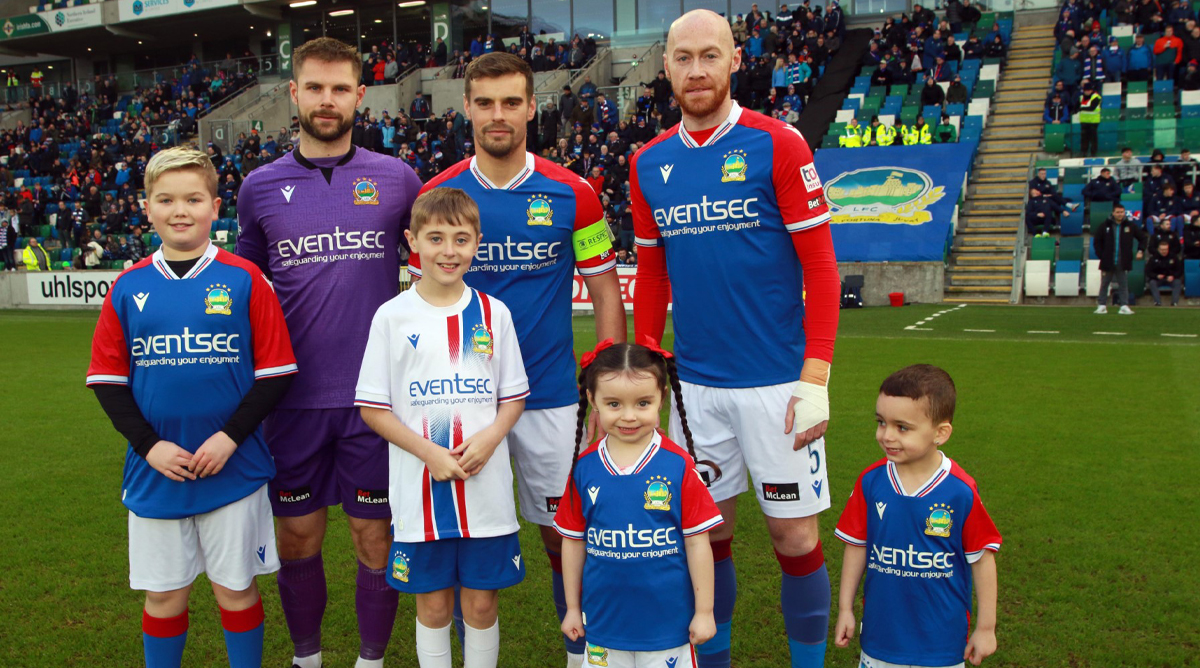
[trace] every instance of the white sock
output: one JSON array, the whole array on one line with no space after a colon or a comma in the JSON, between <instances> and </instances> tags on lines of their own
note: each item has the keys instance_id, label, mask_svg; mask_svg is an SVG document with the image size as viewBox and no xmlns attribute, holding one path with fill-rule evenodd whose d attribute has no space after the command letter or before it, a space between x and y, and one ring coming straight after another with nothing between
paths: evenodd
<instances>
[{"instance_id":1,"label":"white sock","mask_svg":"<svg viewBox=\"0 0 1200 668\"><path fill-rule=\"evenodd\" d=\"M432 629L425 626L417 619L416 624L416 651L420 668L451 668L451 632L452 624L440 629Z\"/></svg>"},{"instance_id":2,"label":"white sock","mask_svg":"<svg viewBox=\"0 0 1200 668\"><path fill-rule=\"evenodd\" d=\"M298 668L322 668L322 652L318 652L315 654L304 657L293 657L292 663Z\"/></svg>"},{"instance_id":3,"label":"white sock","mask_svg":"<svg viewBox=\"0 0 1200 668\"><path fill-rule=\"evenodd\" d=\"M356 661L355 668L383 668L384 662L383 658L372 660L366 659L360 656Z\"/></svg>"},{"instance_id":4,"label":"white sock","mask_svg":"<svg viewBox=\"0 0 1200 668\"><path fill-rule=\"evenodd\" d=\"M498 662L499 646L499 625L498 620L490 628L481 630L466 624L464 636L464 668L495 668Z\"/></svg>"},{"instance_id":5,"label":"white sock","mask_svg":"<svg viewBox=\"0 0 1200 668\"><path fill-rule=\"evenodd\" d=\"M567 668L582 668L584 660L584 654L568 653L567 656Z\"/></svg>"}]
</instances>

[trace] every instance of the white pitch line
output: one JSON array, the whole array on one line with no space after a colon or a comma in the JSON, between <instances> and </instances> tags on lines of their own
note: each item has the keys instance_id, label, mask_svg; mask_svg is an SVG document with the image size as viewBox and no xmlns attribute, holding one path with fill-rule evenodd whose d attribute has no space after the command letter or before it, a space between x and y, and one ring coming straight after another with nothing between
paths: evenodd
<instances>
[{"instance_id":1,"label":"white pitch line","mask_svg":"<svg viewBox=\"0 0 1200 668\"><path fill-rule=\"evenodd\" d=\"M991 329L970 329L964 328L963 331L965 332L988 333L993 333L997 330Z\"/></svg>"},{"instance_id":2,"label":"white pitch line","mask_svg":"<svg viewBox=\"0 0 1200 668\"><path fill-rule=\"evenodd\" d=\"M928 328L918 327L914 325L910 325L905 327L906 330L923 331L933 331L932 328Z\"/></svg>"},{"instance_id":3,"label":"white pitch line","mask_svg":"<svg viewBox=\"0 0 1200 668\"><path fill-rule=\"evenodd\" d=\"M1032 334L1058 334L1061 332L1057 330L1028 330L1027 333Z\"/></svg>"},{"instance_id":4,"label":"white pitch line","mask_svg":"<svg viewBox=\"0 0 1200 668\"><path fill-rule=\"evenodd\" d=\"M1113 332L1101 331L1097 331L1092 333L1095 335L1120 336L1124 336L1127 334L1124 332Z\"/></svg>"},{"instance_id":5,"label":"white pitch line","mask_svg":"<svg viewBox=\"0 0 1200 668\"><path fill-rule=\"evenodd\" d=\"M1186 338L1197 338L1198 334L1184 334L1168 333L1164 333L1161 335L1165 337Z\"/></svg>"}]
</instances>

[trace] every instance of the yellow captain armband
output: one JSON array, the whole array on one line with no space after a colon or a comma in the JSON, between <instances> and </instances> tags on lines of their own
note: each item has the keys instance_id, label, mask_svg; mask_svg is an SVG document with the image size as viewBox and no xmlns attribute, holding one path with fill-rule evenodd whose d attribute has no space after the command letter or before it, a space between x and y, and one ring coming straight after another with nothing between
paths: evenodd
<instances>
[{"instance_id":1,"label":"yellow captain armband","mask_svg":"<svg viewBox=\"0 0 1200 668\"><path fill-rule=\"evenodd\" d=\"M601 255L612 250L612 244L608 227L605 220L601 219L591 225L573 232L572 237L572 244L576 262L584 261Z\"/></svg>"}]
</instances>

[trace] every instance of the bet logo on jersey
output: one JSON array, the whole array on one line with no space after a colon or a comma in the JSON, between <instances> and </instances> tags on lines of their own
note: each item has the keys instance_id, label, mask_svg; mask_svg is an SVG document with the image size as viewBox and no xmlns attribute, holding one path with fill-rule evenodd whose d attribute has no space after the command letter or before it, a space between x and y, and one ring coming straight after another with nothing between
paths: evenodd
<instances>
[{"instance_id":1,"label":"bet logo on jersey","mask_svg":"<svg viewBox=\"0 0 1200 668\"><path fill-rule=\"evenodd\" d=\"M406 583L409 581L410 567L406 554L398 550L394 554L392 562L392 576L395 580Z\"/></svg>"},{"instance_id":2,"label":"bet logo on jersey","mask_svg":"<svg viewBox=\"0 0 1200 668\"><path fill-rule=\"evenodd\" d=\"M671 483L668 479L662 476L652 476L651 480L647 480L648 487L644 494L645 503L644 508L648 510L656 510L669 511L672 497L669 486Z\"/></svg>"},{"instance_id":3,"label":"bet logo on jersey","mask_svg":"<svg viewBox=\"0 0 1200 668\"><path fill-rule=\"evenodd\" d=\"M746 155L745 151L739 150L734 150L725 154L723 163L721 167L722 175L721 183L734 182L741 182L745 181L747 168Z\"/></svg>"},{"instance_id":4,"label":"bet logo on jersey","mask_svg":"<svg viewBox=\"0 0 1200 668\"><path fill-rule=\"evenodd\" d=\"M209 286L204 302L206 307L205 314L211 314L232 315L231 307L232 301L228 286L223 284L214 284Z\"/></svg>"},{"instance_id":5,"label":"bet logo on jersey","mask_svg":"<svg viewBox=\"0 0 1200 668\"><path fill-rule=\"evenodd\" d=\"M352 188L353 198L355 205L379 205L379 193L376 182L366 177L362 177L354 181Z\"/></svg>"},{"instance_id":6,"label":"bet logo on jersey","mask_svg":"<svg viewBox=\"0 0 1200 668\"><path fill-rule=\"evenodd\" d=\"M930 507L930 514L926 521L926 527L924 533L931 536L947 538L951 536L951 529L953 525L952 516L953 510L946 504L936 503Z\"/></svg>"},{"instance_id":7,"label":"bet logo on jersey","mask_svg":"<svg viewBox=\"0 0 1200 668\"><path fill-rule=\"evenodd\" d=\"M551 207L553 200L540 193L528 198L529 206L527 210L527 224L531 226L537 225L544 226L552 226L553 211Z\"/></svg>"}]
</instances>

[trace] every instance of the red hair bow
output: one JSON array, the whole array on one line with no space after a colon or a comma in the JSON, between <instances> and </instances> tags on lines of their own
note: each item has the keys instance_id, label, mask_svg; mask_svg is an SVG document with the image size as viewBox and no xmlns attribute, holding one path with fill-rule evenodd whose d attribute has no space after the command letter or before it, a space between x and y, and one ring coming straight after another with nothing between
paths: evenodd
<instances>
[{"instance_id":1,"label":"red hair bow","mask_svg":"<svg viewBox=\"0 0 1200 668\"><path fill-rule=\"evenodd\" d=\"M613 338L608 338L599 342L593 350L585 353L581 356L580 361L581 368L587 368L596 358L599 353L615 344Z\"/></svg>"},{"instance_id":2,"label":"red hair bow","mask_svg":"<svg viewBox=\"0 0 1200 668\"><path fill-rule=\"evenodd\" d=\"M665 360L673 357L672 353L663 349L660 345L658 341L649 335L643 334L638 339L639 344L662 356Z\"/></svg>"}]
</instances>

